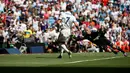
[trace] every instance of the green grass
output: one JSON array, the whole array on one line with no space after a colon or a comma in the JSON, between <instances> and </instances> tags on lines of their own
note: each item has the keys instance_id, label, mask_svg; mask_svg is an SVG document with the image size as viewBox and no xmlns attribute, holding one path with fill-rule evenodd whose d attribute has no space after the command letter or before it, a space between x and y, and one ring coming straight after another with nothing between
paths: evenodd
<instances>
[{"instance_id":1,"label":"green grass","mask_svg":"<svg viewBox=\"0 0 130 73\"><path fill-rule=\"evenodd\" d=\"M63 58L61 59L57 59L58 53L52 53L50 54L29 54L13 55L0 55L0 67L117 67L121 68L126 67L130 67L130 57L123 57L122 53L120 53L116 56L112 53L74 53L72 54L73 56L70 60L68 56L65 52ZM81 60L85 60L85 61L76 63L72 63L68 64L68 62L83 61ZM110 58L113 57L117 57L119 58L108 59L104 59L105 58ZM102 59L104 60L99 60L100 59ZM127 54L130 55L130 53ZM89 61L86 61L87 59ZM97 60L94 59L98 59L98 60ZM94 60L96 61L93 61Z\"/></svg>"}]
</instances>

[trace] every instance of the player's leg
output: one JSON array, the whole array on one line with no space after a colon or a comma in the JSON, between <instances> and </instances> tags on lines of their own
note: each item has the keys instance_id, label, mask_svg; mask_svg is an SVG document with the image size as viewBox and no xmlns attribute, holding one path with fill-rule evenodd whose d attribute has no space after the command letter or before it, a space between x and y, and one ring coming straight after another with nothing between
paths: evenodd
<instances>
[{"instance_id":1,"label":"player's leg","mask_svg":"<svg viewBox=\"0 0 130 73\"><path fill-rule=\"evenodd\" d=\"M106 39L107 45L109 45L111 47L112 53L113 51L116 55L118 53L112 49L115 48L120 51L122 52L125 57L127 56L126 52L121 49L120 47L115 45L110 41Z\"/></svg>"},{"instance_id":2,"label":"player's leg","mask_svg":"<svg viewBox=\"0 0 130 73\"><path fill-rule=\"evenodd\" d=\"M111 44L111 42L105 38L101 38L103 39L99 39L95 41L92 42L94 43L99 47L100 51L100 52L104 52L102 51L105 50L107 45L110 46L111 51L115 54L117 54L116 50L115 52L112 45L114 44Z\"/></svg>"},{"instance_id":3,"label":"player's leg","mask_svg":"<svg viewBox=\"0 0 130 73\"><path fill-rule=\"evenodd\" d=\"M110 46L111 51L115 54L117 54L119 53L112 48L115 48L113 43L110 41L106 39L105 38L105 42L107 42L107 45Z\"/></svg>"},{"instance_id":4,"label":"player's leg","mask_svg":"<svg viewBox=\"0 0 130 73\"><path fill-rule=\"evenodd\" d=\"M71 56L72 58L71 53L67 48L65 44L68 38L66 38L70 35L66 36L65 35L64 36L65 32L61 32L58 39L59 45L61 49L60 57L61 56L63 56L63 48L65 52L66 51L71 59ZM64 34L63 35L63 33L64 33Z\"/></svg>"},{"instance_id":5,"label":"player's leg","mask_svg":"<svg viewBox=\"0 0 130 73\"><path fill-rule=\"evenodd\" d=\"M72 57L71 53L72 55L71 51L69 51L64 43L61 44L59 44L61 51L59 56L58 57L58 58L62 58L63 56L64 51L66 51L68 54L70 59Z\"/></svg>"},{"instance_id":6,"label":"player's leg","mask_svg":"<svg viewBox=\"0 0 130 73\"><path fill-rule=\"evenodd\" d=\"M71 53L72 52L68 50L65 44L62 44L61 46L68 54L70 58L72 57Z\"/></svg>"},{"instance_id":7,"label":"player's leg","mask_svg":"<svg viewBox=\"0 0 130 73\"><path fill-rule=\"evenodd\" d=\"M111 47L109 49L115 54L117 55L119 53L117 52L113 49L113 46L108 45Z\"/></svg>"},{"instance_id":8,"label":"player's leg","mask_svg":"<svg viewBox=\"0 0 130 73\"><path fill-rule=\"evenodd\" d=\"M64 50L61 46L61 51L59 56L58 57L58 58L62 58L64 51Z\"/></svg>"},{"instance_id":9,"label":"player's leg","mask_svg":"<svg viewBox=\"0 0 130 73\"><path fill-rule=\"evenodd\" d=\"M117 48L117 50L121 51L125 57L127 57L127 53L124 51L118 46L114 45L115 48Z\"/></svg>"},{"instance_id":10,"label":"player's leg","mask_svg":"<svg viewBox=\"0 0 130 73\"><path fill-rule=\"evenodd\" d=\"M109 40L106 39L108 38L102 37L104 38L100 38L98 42L99 43L97 44L101 46L98 48L102 47L102 50L106 50L107 49L107 45L110 46L110 50L115 54L117 54L117 52L115 50L114 52L113 45Z\"/></svg>"}]
</instances>

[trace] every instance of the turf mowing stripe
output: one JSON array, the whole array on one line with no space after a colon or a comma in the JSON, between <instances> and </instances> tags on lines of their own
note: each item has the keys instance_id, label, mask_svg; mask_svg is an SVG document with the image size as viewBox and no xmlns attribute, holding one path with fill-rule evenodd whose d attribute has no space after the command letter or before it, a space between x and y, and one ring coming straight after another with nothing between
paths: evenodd
<instances>
[{"instance_id":1,"label":"turf mowing stripe","mask_svg":"<svg viewBox=\"0 0 130 73\"><path fill-rule=\"evenodd\" d=\"M98 59L86 60L82 60L70 62L66 62L65 64L71 64L84 62L97 61L102 60L106 60L118 58L122 58L122 56L117 56L119 57L114 57L102 58Z\"/></svg>"}]
</instances>

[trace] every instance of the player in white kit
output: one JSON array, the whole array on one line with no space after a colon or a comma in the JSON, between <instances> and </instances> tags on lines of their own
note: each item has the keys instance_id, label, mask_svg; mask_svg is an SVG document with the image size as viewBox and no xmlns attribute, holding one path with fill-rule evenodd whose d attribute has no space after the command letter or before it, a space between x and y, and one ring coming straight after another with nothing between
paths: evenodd
<instances>
[{"instance_id":1,"label":"player in white kit","mask_svg":"<svg viewBox=\"0 0 130 73\"><path fill-rule=\"evenodd\" d=\"M60 33L58 39L58 43L61 49L61 52L59 56L58 57L58 58L62 58L64 50L65 51L68 53L70 59L72 56L71 55L71 51L68 50L66 46L66 42L67 42L71 34L71 29L73 25L74 22L74 24L77 28L79 30L81 29L79 27L76 19L71 12L72 5L67 5L66 8L66 12L61 13L61 14L58 21L57 21L60 26L60 30L61 28Z\"/></svg>"}]
</instances>

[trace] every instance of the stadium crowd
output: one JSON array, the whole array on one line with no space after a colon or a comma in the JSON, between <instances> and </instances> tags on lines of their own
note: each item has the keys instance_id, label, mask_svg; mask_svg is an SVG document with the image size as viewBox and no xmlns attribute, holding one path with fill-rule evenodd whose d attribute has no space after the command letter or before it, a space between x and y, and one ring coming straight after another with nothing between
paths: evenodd
<instances>
[{"instance_id":1,"label":"stadium crowd","mask_svg":"<svg viewBox=\"0 0 130 73\"><path fill-rule=\"evenodd\" d=\"M106 37L110 40L115 44L121 47L124 51L129 52L130 50L130 4L130 0L0 0L0 44L4 43L2 42L6 42L9 44L13 44L18 43L17 39L18 40L23 43L26 42L40 43L44 43L46 44L46 48L49 49L49 45L51 45L51 47L55 47L54 46L51 42L55 41L55 40L58 36L58 27L56 24L56 22L59 17L60 13L65 11L66 9L67 4L72 4L73 8L72 12L73 14L76 18L81 30L84 31L83 26L91 28L93 31L97 30L101 27L103 27L107 28L107 30ZM72 29L73 36L78 37L78 36L82 36L82 33L77 31L77 30L74 26ZM75 42L80 46L77 48L83 48L83 41L82 41Z\"/></svg>"}]
</instances>

